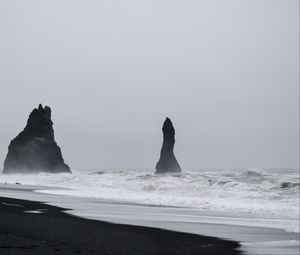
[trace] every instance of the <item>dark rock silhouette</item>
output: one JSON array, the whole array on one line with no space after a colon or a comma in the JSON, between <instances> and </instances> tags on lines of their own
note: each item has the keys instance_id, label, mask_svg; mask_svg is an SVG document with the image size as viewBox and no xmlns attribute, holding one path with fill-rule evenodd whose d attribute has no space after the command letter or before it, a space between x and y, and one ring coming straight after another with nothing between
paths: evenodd
<instances>
[{"instance_id":1,"label":"dark rock silhouette","mask_svg":"<svg viewBox=\"0 0 300 255\"><path fill-rule=\"evenodd\" d=\"M51 119L51 111L50 107L46 106L43 108L41 103L38 108L32 111L27 121L27 124L23 131L16 137L12 140L8 148L8 153L4 162L4 166L3 173L19 173L42 172L58 173L63 172L71 172L69 166L64 162L60 148L55 141L54 136L53 123Z\"/></svg>"},{"instance_id":2,"label":"dark rock silhouette","mask_svg":"<svg viewBox=\"0 0 300 255\"><path fill-rule=\"evenodd\" d=\"M173 150L175 142L175 130L170 119L166 118L162 128L163 134L163 143L161 151L160 158L156 166L156 173L177 172L181 172L181 168L176 159Z\"/></svg>"}]
</instances>

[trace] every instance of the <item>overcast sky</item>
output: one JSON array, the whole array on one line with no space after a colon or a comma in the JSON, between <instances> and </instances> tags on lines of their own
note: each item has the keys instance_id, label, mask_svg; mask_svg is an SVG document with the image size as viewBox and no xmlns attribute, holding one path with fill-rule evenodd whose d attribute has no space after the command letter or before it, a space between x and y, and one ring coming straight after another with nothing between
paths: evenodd
<instances>
[{"instance_id":1,"label":"overcast sky","mask_svg":"<svg viewBox=\"0 0 300 255\"><path fill-rule=\"evenodd\" d=\"M62 150L65 161L74 169L139 168L153 169L159 157L162 140L161 127L166 116L171 118L176 130L175 154L183 169L196 168L200 169L215 168L245 168L298 167L299 151L299 2L295 0L222 0L192 1L188 0L110 1L62 1L0 0L0 163L4 161L9 143L25 126L28 114L41 103L51 106L56 140Z\"/></svg>"}]
</instances>

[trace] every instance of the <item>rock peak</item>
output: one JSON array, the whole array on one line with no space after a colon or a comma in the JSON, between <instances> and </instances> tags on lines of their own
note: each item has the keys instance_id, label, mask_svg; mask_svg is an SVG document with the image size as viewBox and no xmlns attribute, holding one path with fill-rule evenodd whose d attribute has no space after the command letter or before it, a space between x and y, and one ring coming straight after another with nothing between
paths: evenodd
<instances>
[{"instance_id":1,"label":"rock peak","mask_svg":"<svg viewBox=\"0 0 300 255\"><path fill-rule=\"evenodd\" d=\"M161 151L160 158L156 166L156 173L177 172L181 172L181 168L177 161L173 151L175 142L175 130L171 121L167 116L162 128L163 134L163 143Z\"/></svg>"},{"instance_id":2,"label":"rock peak","mask_svg":"<svg viewBox=\"0 0 300 255\"><path fill-rule=\"evenodd\" d=\"M175 130L171 121L171 120L167 117L164 122L162 130L164 135L171 134L171 135L175 135Z\"/></svg>"},{"instance_id":3,"label":"rock peak","mask_svg":"<svg viewBox=\"0 0 300 255\"><path fill-rule=\"evenodd\" d=\"M8 148L8 153L5 160L3 173L9 173L20 172L24 173L33 172L49 172L53 173L64 172L70 172L69 166L65 164L62 155L60 148L55 141L54 136L53 123L51 119L51 108L47 106L43 108L42 104L39 104L38 108L33 109L29 116L26 126L22 132L12 140Z\"/></svg>"},{"instance_id":4,"label":"rock peak","mask_svg":"<svg viewBox=\"0 0 300 255\"><path fill-rule=\"evenodd\" d=\"M51 119L51 108L47 106L46 105L44 109L40 103L38 107L38 108L33 109L33 111L31 112L27 121L27 124L24 130L26 133L30 133L35 136L48 136L53 138L54 141L54 138L53 123Z\"/></svg>"},{"instance_id":5,"label":"rock peak","mask_svg":"<svg viewBox=\"0 0 300 255\"><path fill-rule=\"evenodd\" d=\"M170 118L167 117L164 122L163 127L165 126L169 126L173 127L173 125L170 119Z\"/></svg>"}]
</instances>

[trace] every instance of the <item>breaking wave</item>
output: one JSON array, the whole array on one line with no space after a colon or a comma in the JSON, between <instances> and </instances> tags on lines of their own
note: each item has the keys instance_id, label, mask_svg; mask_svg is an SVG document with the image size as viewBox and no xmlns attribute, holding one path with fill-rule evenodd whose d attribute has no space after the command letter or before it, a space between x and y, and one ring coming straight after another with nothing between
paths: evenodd
<instances>
[{"instance_id":1,"label":"breaking wave","mask_svg":"<svg viewBox=\"0 0 300 255\"><path fill-rule=\"evenodd\" d=\"M246 213L256 217L299 219L299 170L269 170L249 169L251 170L203 171L186 171L180 174L168 174L156 175L148 171L140 170L108 171L73 171L73 174L49 174L43 173L35 175L4 175L0 176L0 182L14 183L18 182L23 184L59 187L55 190L45 190L39 191L46 193L86 197L132 203L162 206L192 207L207 211L221 212L233 214Z\"/></svg>"}]
</instances>

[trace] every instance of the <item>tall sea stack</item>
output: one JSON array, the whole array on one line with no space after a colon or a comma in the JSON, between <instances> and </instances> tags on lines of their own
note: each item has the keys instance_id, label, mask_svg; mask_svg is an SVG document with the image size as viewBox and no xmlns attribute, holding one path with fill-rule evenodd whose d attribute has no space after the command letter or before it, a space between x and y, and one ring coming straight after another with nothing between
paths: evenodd
<instances>
[{"instance_id":1,"label":"tall sea stack","mask_svg":"<svg viewBox=\"0 0 300 255\"><path fill-rule=\"evenodd\" d=\"M4 162L4 166L3 173L7 174L10 173L26 173L47 172L52 173L71 172L69 166L64 162L60 148L55 141L54 136L53 123L51 119L51 109L47 106L44 107L40 104L38 108L33 110L29 116L26 126L22 132L12 140L8 148L8 153Z\"/></svg>"},{"instance_id":2,"label":"tall sea stack","mask_svg":"<svg viewBox=\"0 0 300 255\"><path fill-rule=\"evenodd\" d=\"M166 118L162 128L163 134L163 143L161 151L160 158L156 166L156 173L179 172L181 172L181 168L176 159L173 150L175 142L175 130L170 119Z\"/></svg>"}]
</instances>

